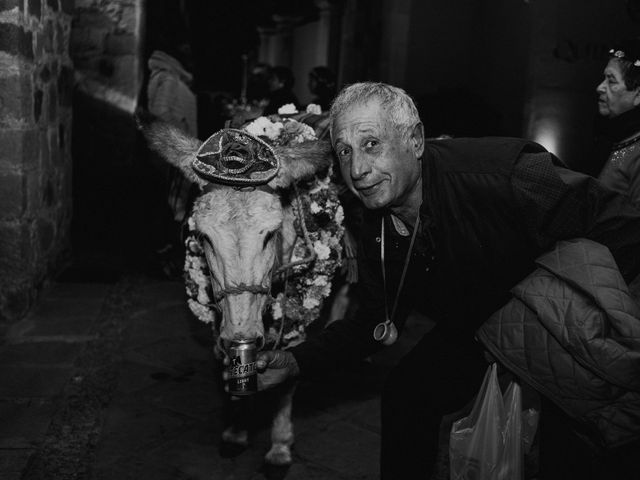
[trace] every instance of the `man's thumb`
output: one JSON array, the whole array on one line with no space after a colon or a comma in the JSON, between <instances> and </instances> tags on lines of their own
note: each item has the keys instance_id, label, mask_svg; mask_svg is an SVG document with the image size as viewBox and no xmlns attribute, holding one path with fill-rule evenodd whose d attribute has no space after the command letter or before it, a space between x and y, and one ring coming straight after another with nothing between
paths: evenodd
<instances>
[{"instance_id":1,"label":"man's thumb","mask_svg":"<svg viewBox=\"0 0 640 480\"><path fill-rule=\"evenodd\" d=\"M270 351L266 351L258 352L257 357L256 363L256 367L259 371L263 371L270 365L273 360L275 355L274 351L268 350Z\"/></svg>"}]
</instances>

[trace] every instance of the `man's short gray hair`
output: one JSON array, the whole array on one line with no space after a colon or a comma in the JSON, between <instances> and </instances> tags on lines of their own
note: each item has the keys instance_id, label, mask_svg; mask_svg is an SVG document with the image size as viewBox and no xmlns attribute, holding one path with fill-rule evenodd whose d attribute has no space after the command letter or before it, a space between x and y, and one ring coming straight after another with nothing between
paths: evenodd
<instances>
[{"instance_id":1,"label":"man's short gray hair","mask_svg":"<svg viewBox=\"0 0 640 480\"><path fill-rule=\"evenodd\" d=\"M414 126L421 121L414 101L403 89L383 83L369 82L362 82L349 85L339 92L332 104L330 111L330 133L333 133L334 123L337 117L353 105L364 104L373 99L377 99L388 114L390 121L406 141Z\"/></svg>"}]
</instances>

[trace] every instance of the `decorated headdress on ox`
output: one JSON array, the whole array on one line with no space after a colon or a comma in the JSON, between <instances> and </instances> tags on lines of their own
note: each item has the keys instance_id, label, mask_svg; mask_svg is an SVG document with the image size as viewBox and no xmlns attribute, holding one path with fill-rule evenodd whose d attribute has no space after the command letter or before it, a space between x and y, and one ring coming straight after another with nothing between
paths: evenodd
<instances>
[{"instance_id":1,"label":"decorated headdress on ox","mask_svg":"<svg viewBox=\"0 0 640 480\"><path fill-rule=\"evenodd\" d=\"M332 162L331 147L329 141L311 141L288 145L272 145L260 137L238 129L223 129L213 134L204 142L186 135L177 127L143 114L137 114L136 120L148 143L150 149L156 152L182 171L185 176L202 188L212 184L219 184L240 187L267 185L273 188L286 188L296 181L311 177L318 172L329 168Z\"/></svg>"}]
</instances>

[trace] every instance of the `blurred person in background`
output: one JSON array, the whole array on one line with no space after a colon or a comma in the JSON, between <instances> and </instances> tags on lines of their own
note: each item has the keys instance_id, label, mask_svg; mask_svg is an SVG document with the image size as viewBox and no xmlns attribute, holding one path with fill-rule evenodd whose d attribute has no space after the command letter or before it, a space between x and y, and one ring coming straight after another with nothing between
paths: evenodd
<instances>
[{"instance_id":1,"label":"blurred person in background","mask_svg":"<svg viewBox=\"0 0 640 480\"><path fill-rule=\"evenodd\" d=\"M292 104L298 109L300 105L297 97L292 90L295 83L295 78L290 68L283 66L276 66L271 69L269 80L269 101L264 110L264 114L268 115L277 113L279 108L287 104Z\"/></svg>"},{"instance_id":2,"label":"blurred person in background","mask_svg":"<svg viewBox=\"0 0 640 480\"><path fill-rule=\"evenodd\" d=\"M610 58L604 70L604 80L597 86L599 119L597 138L598 151L601 158L607 158L598 176L599 180L608 187L629 196L634 204L640 205L640 107L640 39L634 38L610 50Z\"/></svg>"},{"instance_id":3,"label":"blurred person in background","mask_svg":"<svg viewBox=\"0 0 640 480\"><path fill-rule=\"evenodd\" d=\"M336 80L335 75L332 70L327 67L321 66L317 66L310 71L308 77L308 89L314 96L310 103L321 106L322 112L327 112L329 109L332 101L336 94Z\"/></svg>"}]
</instances>

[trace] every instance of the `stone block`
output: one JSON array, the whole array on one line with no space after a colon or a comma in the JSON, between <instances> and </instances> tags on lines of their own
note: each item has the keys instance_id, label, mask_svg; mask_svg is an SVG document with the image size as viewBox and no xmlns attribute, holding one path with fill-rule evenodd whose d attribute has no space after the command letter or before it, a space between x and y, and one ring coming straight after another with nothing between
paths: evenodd
<instances>
[{"instance_id":1,"label":"stone block","mask_svg":"<svg viewBox=\"0 0 640 480\"><path fill-rule=\"evenodd\" d=\"M62 55L67 51L66 49L68 46L68 42L66 38L65 24L59 20L56 25L56 50L57 54Z\"/></svg>"},{"instance_id":2,"label":"stone block","mask_svg":"<svg viewBox=\"0 0 640 480\"><path fill-rule=\"evenodd\" d=\"M0 51L3 51L11 55L21 55L29 59L33 59L33 40L32 33L24 30L21 26L7 23L0 23Z\"/></svg>"},{"instance_id":3,"label":"stone block","mask_svg":"<svg viewBox=\"0 0 640 480\"><path fill-rule=\"evenodd\" d=\"M131 33L135 34L137 29L138 21L139 10L137 5L122 5L122 15L118 27L123 31L127 33Z\"/></svg>"},{"instance_id":4,"label":"stone block","mask_svg":"<svg viewBox=\"0 0 640 480\"><path fill-rule=\"evenodd\" d=\"M33 117L36 123L40 122L40 118L42 113L43 103L43 99L44 95L42 90L38 89L33 93Z\"/></svg>"},{"instance_id":5,"label":"stone block","mask_svg":"<svg viewBox=\"0 0 640 480\"><path fill-rule=\"evenodd\" d=\"M48 87L47 103L48 107L48 121L51 123L56 123L58 116L58 101L57 86L57 82L51 82Z\"/></svg>"},{"instance_id":6,"label":"stone block","mask_svg":"<svg viewBox=\"0 0 640 480\"><path fill-rule=\"evenodd\" d=\"M0 283L8 282L13 283L18 279L23 278L28 275L33 255L30 224L25 222L11 221L0 222Z\"/></svg>"},{"instance_id":7,"label":"stone block","mask_svg":"<svg viewBox=\"0 0 640 480\"><path fill-rule=\"evenodd\" d=\"M40 171L29 171L24 173L25 182L24 183L25 207L25 217L32 218L37 215L42 206L42 195L40 181Z\"/></svg>"},{"instance_id":8,"label":"stone block","mask_svg":"<svg viewBox=\"0 0 640 480\"><path fill-rule=\"evenodd\" d=\"M89 55L94 55L103 52L105 39L105 38L110 29L105 28L85 26L79 23L79 26L71 30L70 49L73 55L75 62L75 57L81 57Z\"/></svg>"},{"instance_id":9,"label":"stone block","mask_svg":"<svg viewBox=\"0 0 640 480\"><path fill-rule=\"evenodd\" d=\"M136 54L138 46L138 39L134 34L126 33L112 33L107 36L106 45L106 52L112 55L119 55Z\"/></svg>"},{"instance_id":10,"label":"stone block","mask_svg":"<svg viewBox=\"0 0 640 480\"><path fill-rule=\"evenodd\" d=\"M53 21L49 19L45 23L43 27L43 43L44 51L48 53L54 53L54 34L55 30L54 26Z\"/></svg>"},{"instance_id":11,"label":"stone block","mask_svg":"<svg viewBox=\"0 0 640 480\"><path fill-rule=\"evenodd\" d=\"M37 75L38 75L39 80L43 83L48 83L50 80L52 76L51 69L50 71L49 65L45 64L40 68L40 69Z\"/></svg>"},{"instance_id":12,"label":"stone block","mask_svg":"<svg viewBox=\"0 0 640 480\"><path fill-rule=\"evenodd\" d=\"M20 172L5 172L0 175L0 210L2 219L13 219L21 217L25 209L25 181L24 174Z\"/></svg>"},{"instance_id":13,"label":"stone block","mask_svg":"<svg viewBox=\"0 0 640 480\"><path fill-rule=\"evenodd\" d=\"M31 121L31 111L33 103L31 97L31 92L33 88L32 76L29 74L15 74L17 75L0 76L0 118Z\"/></svg>"},{"instance_id":14,"label":"stone block","mask_svg":"<svg viewBox=\"0 0 640 480\"><path fill-rule=\"evenodd\" d=\"M52 167L50 168L58 169L61 162L61 152L58 143L58 137L56 128L51 128L47 130L48 142L48 147L49 155L48 164Z\"/></svg>"},{"instance_id":15,"label":"stone block","mask_svg":"<svg viewBox=\"0 0 640 480\"><path fill-rule=\"evenodd\" d=\"M56 238L56 231L55 227L52 222L46 219L41 218L36 221L36 236L41 253L45 255L49 253L54 245L54 242Z\"/></svg>"},{"instance_id":16,"label":"stone block","mask_svg":"<svg viewBox=\"0 0 640 480\"><path fill-rule=\"evenodd\" d=\"M41 17L42 9L42 5L41 0L31 0L28 2L29 8L29 14L36 17L38 19L42 18Z\"/></svg>"},{"instance_id":17,"label":"stone block","mask_svg":"<svg viewBox=\"0 0 640 480\"><path fill-rule=\"evenodd\" d=\"M53 180L51 176L47 176L43 183L42 194L42 198L44 206L48 208L52 207L56 201L56 190L54 186Z\"/></svg>"},{"instance_id":18,"label":"stone block","mask_svg":"<svg viewBox=\"0 0 640 480\"><path fill-rule=\"evenodd\" d=\"M27 267L25 266L22 271L13 275L11 279L11 283L3 286L0 290L0 325L8 323L5 320L13 321L21 318L25 316L33 302L36 295L36 288L31 280L26 280L27 274ZM1 275L0 280L6 280ZM2 272L0 268L0 276Z\"/></svg>"},{"instance_id":19,"label":"stone block","mask_svg":"<svg viewBox=\"0 0 640 480\"><path fill-rule=\"evenodd\" d=\"M75 6L75 4L79 2L72 0L61 0L61 8L63 12L71 16L74 12Z\"/></svg>"},{"instance_id":20,"label":"stone block","mask_svg":"<svg viewBox=\"0 0 640 480\"><path fill-rule=\"evenodd\" d=\"M3 11L11 10L17 7L18 7L21 12L23 9L23 1L21 0L0 0L0 12L5 12Z\"/></svg>"},{"instance_id":21,"label":"stone block","mask_svg":"<svg viewBox=\"0 0 640 480\"><path fill-rule=\"evenodd\" d=\"M22 130L10 129L0 129L0 144L2 147L0 150L0 171L15 170L20 170L24 171L31 170L37 167L39 163L39 148L40 144L39 139L39 130L34 128Z\"/></svg>"}]
</instances>

